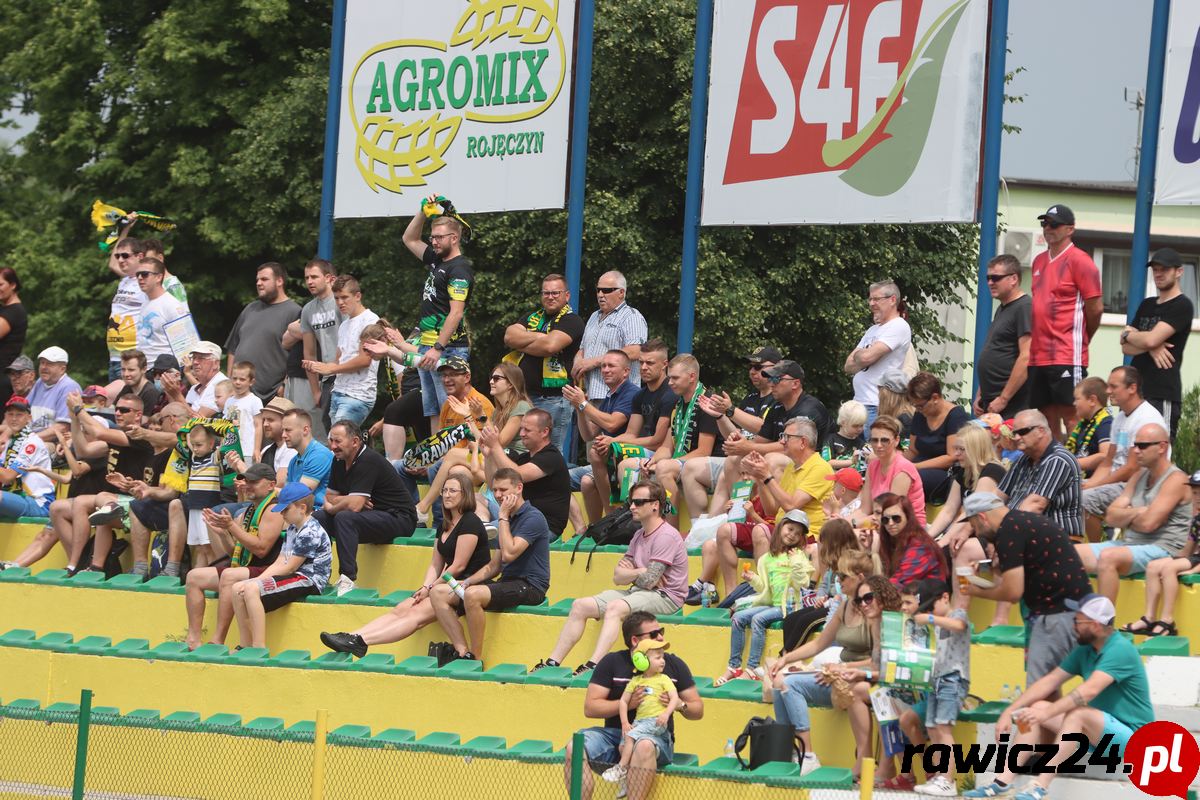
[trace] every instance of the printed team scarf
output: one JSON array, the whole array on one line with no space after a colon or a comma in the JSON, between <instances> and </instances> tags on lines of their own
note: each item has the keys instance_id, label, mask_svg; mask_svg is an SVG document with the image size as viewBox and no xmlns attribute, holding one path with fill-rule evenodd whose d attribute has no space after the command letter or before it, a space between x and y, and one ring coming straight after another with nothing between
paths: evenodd
<instances>
[{"instance_id":1,"label":"printed team scarf","mask_svg":"<svg viewBox=\"0 0 1200 800\"><path fill-rule=\"evenodd\" d=\"M267 497L263 500L253 509L247 509L243 518L245 531L249 534L257 538L261 516L274 501L278 493L276 490L272 490ZM231 566L242 567L248 566L252 558L252 554L247 547L240 542L236 542L231 553Z\"/></svg>"},{"instance_id":2,"label":"printed team scarf","mask_svg":"<svg viewBox=\"0 0 1200 800\"><path fill-rule=\"evenodd\" d=\"M1065 444L1066 449L1074 455L1086 453L1102 421L1109 418L1109 412L1103 406L1090 420L1082 421L1075 426L1069 435Z\"/></svg>"},{"instance_id":3,"label":"printed team scarf","mask_svg":"<svg viewBox=\"0 0 1200 800\"><path fill-rule=\"evenodd\" d=\"M671 426L674 450L673 451L673 458L680 458L689 452L687 445L686 438L693 419L698 399L706 391L703 383L698 382L696 389L691 399L686 402L686 407L681 397L672 412L671 419Z\"/></svg>"},{"instance_id":4,"label":"printed team scarf","mask_svg":"<svg viewBox=\"0 0 1200 800\"><path fill-rule=\"evenodd\" d=\"M569 375L565 366L556 355L543 358L542 367L542 382L543 388L559 388L566 385L569 381ZM558 313L552 321L548 319L544 309L539 308L525 318L525 324L528 330L546 333L553 325L558 323L565 315L572 313L571 305L567 304ZM503 357L502 361L516 365L520 364L524 354L519 351L513 350Z\"/></svg>"},{"instance_id":5,"label":"printed team scarf","mask_svg":"<svg viewBox=\"0 0 1200 800\"><path fill-rule=\"evenodd\" d=\"M213 431L220 440L218 445L219 453L218 461L222 469L222 485L232 487L235 474L232 470L225 470L224 453L231 451L237 453L239 459L246 457L242 452L238 425L230 421L218 418L194 417L186 422L177 433L177 442L160 479L160 485L181 492L186 492L190 467L191 451L187 444L187 435L193 427L204 426Z\"/></svg>"},{"instance_id":6,"label":"printed team scarf","mask_svg":"<svg viewBox=\"0 0 1200 800\"><path fill-rule=\"evenodd\" d=\"M425 468L440 460L455 446L462 441L473 441L474 437L467 424L463 423L443 429L413 446L405 455L403 460L406 467L413 469Z\"/></svg>"},{"instance_id":7,"label":"printed team scarf","mask_svg":"<svg viewBox=\"0 0 1200 800\"><path fill-rule=\"evenodd\" d=\"M34 434L29 426L25 426L17 433L10 437L4 456L3 465L11 469L14 464L14 456L18 456L20 446L26 439ZM19 471L13 482L3 489L11 493L21 495L26 495L22 476Z\"/></svg>"}]
</instances>

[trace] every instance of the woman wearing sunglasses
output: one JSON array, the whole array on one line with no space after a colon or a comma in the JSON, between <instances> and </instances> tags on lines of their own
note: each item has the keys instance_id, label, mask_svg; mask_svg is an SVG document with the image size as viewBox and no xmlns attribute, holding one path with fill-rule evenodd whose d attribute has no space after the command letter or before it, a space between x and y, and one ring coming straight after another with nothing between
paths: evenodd
<instances>
[{"instance_id":1,"label":"woman wearing sunglasses","mask_svg":"<svg viewBox=\"0 0 1200 800\"><path fill-rule=\"evenodd\" d=\"M874 499L875 507L881 510L880 521L880 556L884 566L884 573L897 587L926 578L949 579L949 572L944 555L932 538L917 521L908 498L892 493L886 493Z\"/></svg>"},{"instance_id":2,"label":"woman wearing sunglasses","mask_svg":"<svg viewBox=\"0 0 1200 800\"><path fill-rule=\"evenodd\" d=\"M852 687L854 701L847 710L855 740L857 757L853 772L856 782L861 774L862 759L873 754L873 716L869 692L872 686L879 681L881 656L880 633L883 611L899 611L901 607L901 596L898 588L884 576L872 575L866 577L853 591L853 603L859 610L873 636L869 664L855 668L843 668L841 675ZM877 787L888 789L901 788L895 775L894 759L886 757L881 759L877 771Z\"/></svg>"},{"instance_id":3,"label":"woman wearing sunglasses","mask_svg":"<svg viewBox=\"0 0 1200 800\"><path fill-rule=\"evenodd\" d=\"M916 467L899 450L900 424L893 416L879 416L871 423L869 442L875 457L868 463L866 480L860 497L862 509L871 509L873 499L881 494L890 493L908 497L917 522L923 527L926 523L924 490Z\"/></svg>"},{"instance_id":4,"label":"woman wearing sunglasses","mask_svg":"<svg viewBox=\"0 0 1200 800\"><path fill-rule=\"evenodd\" d=\"M842 555L837 565L836 577L844 597L817 638L786 654L771 666L767 678L773 685L773 699L776 720L794 726L796 738L804 745L805 756L801 768L802 776L818 768L820 763L812 747L809 705L832 707L832 689L829 678L815 662L839 661L843 671L852 672L860 668L871 669L873 652L879 647L879 622L870 623L859 602L849 602L844 598L854 598L874 570L871 554L854 550ZM789 665L819 656L823 656L794 672ZM859 774L860 767L856 764L855 775ZM900 598L897 592L896 603L898 608Z\"/></svg>"}]
</instances>

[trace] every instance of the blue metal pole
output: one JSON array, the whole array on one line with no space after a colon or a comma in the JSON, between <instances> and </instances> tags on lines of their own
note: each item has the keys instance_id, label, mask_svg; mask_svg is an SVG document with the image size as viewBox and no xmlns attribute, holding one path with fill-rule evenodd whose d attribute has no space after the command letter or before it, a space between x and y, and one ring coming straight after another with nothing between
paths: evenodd
<instances>
[{"instance_id":1,"label":"blue metal pole","mask_svg":"<svg viewBox=\"0 0 1200 800\"><path fill-rule=\"evenodd\" d=\"M318 257L331 260L333 252L333 214L336 183L336 167L341 101L342 75L347 0L334 0L332 25L327 103L321 202L319 220Z\"/></svg>"},{"instance_id":2,"label":"blue metal pole","mask_svg":"<svg viewBox=\"0 0 1200 800\"><path fill-rule=\"evenodd\" d=\"M987 264L996 254L997 223L1000 180L1001 143L1006 67L1006 52L1009 4L1008 0L991 0L985 108L983 171L981 184L980 239L977 284L977 297L973 364L977 362L991 323L992 301L986 278ZM978 386L978 373L973 371L973 395Z\"/></svg>"},{"instance_id":3,"label":"blue metal pole","mask_svg":"<svg viewBox=\"0 0 1200 800\"><path fill-rule=\"evenodd\" d=\"M1166 54L1170 0L1154 0L1141 137L1139 164L1128 298L1127 318L1131 323L1146 292L1146 266L1149 256L1149 242L1152 214L1158 139L1160 123L1164 69Z\"/></svg>"},{"instance_id":4,"label":"blue metal pole","mask_svg":"<svg viewBox=\"0 0 1200 800\"><path fill-rule=\"evenodd\" d=\"M689 139L684 217L677 353L692 352L697 278L698 242L706 125L708 109L708 89L713 26L714 0L698 0L697 8Z\"/></svg>"},{"instance_id":5,"label":"blue metal pole","mask_svg":"<svg viewBox=\"0 0 1200 800\"><path fill-rule=\"evenodd\" d=\"M582 300L579 291L582 255L582 239L584 227L584 210L589 122L590 88L592 68L594 24L594 0L579 0L575 65L574 98L570 148L568 212L565 273L569 290L574 298L575 308L579 310Z\"/></svg>"}]
</instances>

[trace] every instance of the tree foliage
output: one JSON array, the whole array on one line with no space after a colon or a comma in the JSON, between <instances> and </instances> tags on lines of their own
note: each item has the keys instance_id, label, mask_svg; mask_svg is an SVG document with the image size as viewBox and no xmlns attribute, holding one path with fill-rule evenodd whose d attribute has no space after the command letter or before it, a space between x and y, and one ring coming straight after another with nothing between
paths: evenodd
<instances>
[{"instance_id":1,"label":"tree foliage","mask_svg":"<svg viewBox=\"0 0 1200 800\"><path fill-rule=\"evenodd\" d=\"M0 254L27 283L22 296L32 315L30 351L55 342L73 353L73 372L97 377L105 360L103 330L113 286L86 215L93 200L174 216L181 226L168 240L168 266L185 281L203 337L221 342L241 307L251 296L255 266L276 259L292 267L292 293L304 299L298 269L316 247L331 8L331 0L82 0L69 4L12 0L0 28L0 90L7 102L37 117L37 127L1 163ZM933 345L948 336L933 308L960 301L971 293L978 231L970 225L772 227L705 228L702 234L695 346L707 383L735 390L745 381L739 358L761 342L775 343L807 367L810 390L831 404L846 396L849 383L840 366L868 322L866 291L871 280L899 279L911 304L918 345ZM622 269L630 280L630 301L648 317L651 333L675 342L694 26L694 5L683 0L597 0L582 298L574 298L584 316L595 308L591 285L605 269ZM543 211L472 217L477 236L469 250L480 276L468 310L478 363L486 365L501 356L500 328L535 302L540 275L563 269L566 213ZM361 276L368 306L404 326L413 322L424 271L399 242L406 219L338 221L335 263Z\"/></svg>"}]
</instances>

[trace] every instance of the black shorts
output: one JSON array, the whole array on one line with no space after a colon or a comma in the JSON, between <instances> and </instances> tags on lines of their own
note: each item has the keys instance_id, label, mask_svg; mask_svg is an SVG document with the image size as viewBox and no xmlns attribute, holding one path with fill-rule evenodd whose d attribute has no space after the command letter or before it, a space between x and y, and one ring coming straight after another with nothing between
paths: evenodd
<instances>
[{"instance_id":1,"label":"black shorts","mask_svg":"<svg viewBox=\"0 0 1200 800\"><path fill-rule=\"evenodd\" d=\"M1028 394L1028 404L1030 408L1043 409L1052 405L1072 406L1074 401L1073 392L1075 386L1087 377L1087 371L1084 367L1072 365L1052 365L1048 366L1030 366L1026 383Z\"/></svg>"},{"instance_id":2,"label":"black shorts","mask_svg":"<svg viewBox=\"0 0 1200 800\"><path fill-rule=\"evenodd\" d=\"M499 611L509 609L520 605L535 606L541 604L545 598L545 593L522 578L492 581L486 584L492 594L487 607L488 611Z\"/></svg>"},{"instance_id":3,"label":"black shorts","mask_svg":"<svg viewBox=\"0 0 1200 800\"><path fill-rule=\"evenodd\" d=\"M170 501L163 501L152 499L145 499L139 500L135 499L130 502L129 508L130 514L143 524L148 531L167 531L169 526L169 515L168 511Z\"/></svg>"},{"instance_id":4,"label":"black shorts","mask_svg":"<svg viewBox=\"0 0 1200 800\"><path fill-rule=\"evenodd\" d=\"M1168 400L1161 398L1155 398L1145 397L1146 401L1157 410L1160 412L1169 426L1169 432L1172 442L1175 440L1178 430L1181 413L1182 402L1178 401Z\"/></svg>"},{"instance_id":5,"label":"black shorts","mask_svg":"<svg viewBox=\"0 0 1200 800\"><path fill-rule=\"evenodd\" d=\"M316 586L306 578L297 574L293 574L270 578L261 579L261 598L264 611L268 613L296 601L320 593Z\"/></svg>"},{"instance_id":6,"label":"black shorts","mask_svg":"<svg viewBox=\"0 0 1200 800\"><path fill-rule=\"evenodd\" d=\"M429 421L423 411L421 391L408 391L387 405L383 413L384 424L402 426L413 430L418 441L429 436Z\"/></svg>"}]
</instances>

